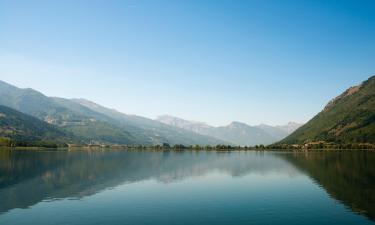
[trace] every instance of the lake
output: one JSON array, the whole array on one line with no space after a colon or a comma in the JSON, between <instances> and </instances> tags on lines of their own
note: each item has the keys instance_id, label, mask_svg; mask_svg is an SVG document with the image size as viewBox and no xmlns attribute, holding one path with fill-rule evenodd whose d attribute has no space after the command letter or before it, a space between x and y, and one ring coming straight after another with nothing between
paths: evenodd
<instances>
[{"instance_id":1,"label":"lake","mask_svg":"<svg viewBox=\"0 0 375 225\"><path fill-rule=\"evenodd\" d=\"M42 151L12 151L0 149L0 225L59 224L82 225L87 224L129 224L133 225L140 224L164 225L169 224L199 225L208 224L315 224L375 224L375 152L368 151L290 152L238 151L227 152L205 151L180 151L112 150Z\"/></svg>"}]
</instances>

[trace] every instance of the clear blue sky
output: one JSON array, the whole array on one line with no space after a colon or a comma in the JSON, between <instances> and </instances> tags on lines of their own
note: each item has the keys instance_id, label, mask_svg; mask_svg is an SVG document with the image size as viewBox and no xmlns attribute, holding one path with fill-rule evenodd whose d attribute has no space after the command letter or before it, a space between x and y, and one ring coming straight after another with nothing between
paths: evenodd
<instances>
[{"instance_id":1,"label":"clear blue sky","mask_svg":"<svg viewBox=\"0 0 375 225\"><path fill-rule=\"evenodd\" d=\"M319 0L303 1L272 0L224 1L219 0L185 1L90 1L34 1L0 0L0 79L21 87L32 87L50 96L86 98L129 114L136 114L153 118L159 115L168 114L194 120L205 121L214 125L223 125L232 121L241 121L251 124L282 124L290 121L305 122L321 110L327 102L350 86L359 83L375 73L375 1L339 1Z\"/></svg>"}]
</instances>

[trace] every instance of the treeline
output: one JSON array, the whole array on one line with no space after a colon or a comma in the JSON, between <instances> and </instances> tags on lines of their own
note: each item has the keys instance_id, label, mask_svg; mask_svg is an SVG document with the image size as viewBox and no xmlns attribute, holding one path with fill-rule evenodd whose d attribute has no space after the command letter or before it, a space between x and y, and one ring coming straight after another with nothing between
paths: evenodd
<instances>
[{"instance_id":1,"label":"treeline","mask_svg":"<svg viewBox=\"0 0 375 225\"><path fill-rule=\"evenodd\" d=\"M181 145L175 145L171 146L167 145L157 145L153 147L157 148L156 149L160 148L163 149L167 148L179 150L185 150L183 149L190 150L188 149L197 150L248 150L259 149L263 149L267 148L263 145L249 146L244 146L224 145L213 145L215 146L209 145L202 146L200 145L191 145L187 146Z\"/></svg>"},{"instance_id":2,"label":"treeline","mask_svg":"<svg viewBox=\"0 0 375 225\"><path fill-rule=\"evenodd\" d=\"M266 145L244 146L222 145L203 145L179 145L181 144L174 145L170 145L166 143L160 145L99 145L95 145L81 146L84 147L89 147L114 148L137 149L163 150L226 150L224 151L233 150L337 150L344 149L351 150L349 149L358 150L375 150L375 144L362 143L344 144L319 144L297 145L290 145L286 144L278 145L272 145L264 146Z\"/></svg>"},{"instance_id":3,"label":"treeline","mask_svg":"<svg viewBox=\"0 0 375 225\"><path fill-rule=\"evenodd\" d=\"M29 141L13 140L7 137L0 137L0 146L5 147L33 147L56 148L62 147L89 148L107 148L130 149L141 149L164 150L226 150L224 151L233 150L330 150L339 149L371 150L375 150L375 144L365 143L349 143L339 144L335 143L319 142L314 142L303 144L276 144L265 146L266 145L245 146L223 145L183 145L179 144L173 145L166 143L155 145L117 145L95 144L80 145L72 144L67 144L41 140L35 141Z\"/></svg>"},{"instance_id":4,"label":"treeline","mask_svg":"<svg viewBox=\"0 0 375 225\"><path fill-rule=\"evenodd\" d=\"M277 144L271 145L266 147L266 149L270 149L289 150L345 150L343 149L350 150L375 150L375 144L367 143L310 143L306 144L300 144L302 145L294 144L293 145L287 144Z\"/></svg>"},{"instance_id":5,"label":"treeline","mask_svg":"<svg viewBox=\"0 0 375 225\"><path fill-rule=\"evenodd\" d=\"M63 143L58 143L50 141L39 140L35 141L29 141L15 140L5 137L0 137L0 146L5 147L36 147L53 148L64 147L68 147L68 145Z\"/></svg>"},{"instance_id":6,"label":"treeline","mask_svg":"<svg viewBox=\"0 0 375 225\"><path fill-rule=\"evenodd\" d=\"M164 150L217 150L221 150L225 151L234 150L262 150L271 149L266 146L262 145L250 146L245 146L223 145L184 145L178 144L174 145L170 145L167 143L163 143L165 144L155 145L82 145L70 145L70 147L77 147L98 148L109 148L130 149L137 149Z\"/></svg>"}]
</instances>

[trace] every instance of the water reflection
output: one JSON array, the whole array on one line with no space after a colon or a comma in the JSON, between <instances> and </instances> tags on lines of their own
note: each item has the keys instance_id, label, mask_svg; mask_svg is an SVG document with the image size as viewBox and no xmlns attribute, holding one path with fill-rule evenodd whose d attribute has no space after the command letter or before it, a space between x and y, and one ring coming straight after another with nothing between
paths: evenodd
<instances>
[{"instance_id":1,"label":"water reflection","mask_svg":"<svg viewBox=\"0 0 375 225\"><path fill-rule=\"evenodd\" d=\"M243 176L251 173L260 175L275 174L281 173L296 176L307 174L326 190L332 197L342 202L353 210L375 219L375 185L375 154L371 152L320 152L298 153L248 152L196 152L192 151L178 152L171 151L161 152L138 151L12 151L2 150L0 156L0 214L15 208L26 208L44 200L50 200L64 198L79 198L91 195L106 189L115 187L124 183L132 183L151 179L166 183L180 181L190 177L202 176L211 172L225 173L234 176Z\"/></svg>"},{"instance_id":2,"label":"water reflection","mask_svg":"<svg viewBox=\"0 0 375 225\"><path fill-rule=\"evenodd\" d=\"M340 201L353 210L358 213L368 216L370 219L375 220L375 152L365 151L331 151L329 152L311 152L288 154L282 154L281 157L294 165L302 171L307 174L326 190L330 195L332 197Z\"/></svg>"},{"instance_id":3,"label":"water reflection","mask_svg":"<svg viewBox=\"0 0 375 225\"><path fill-rule=\"evenodd\" d=\"M14 208L25 208L45 199L68 198L78 198L93 194L104 189L114 187L123 183L128 183L151 179L155 179L161 182L171 182L194 176L200 176L215 170L235 176L240 176L250 173L256 173L263 174L272 172L297 174L296 170L282 159L274 157L270 154L250 152L234 152L230 153L220 152L182 152L168 151L164 152L136 151L65 151L55 152L15 151L0 151L0 198L2 202L0 206L0 212L4 212Z\"/></svg>"}]
</instances>

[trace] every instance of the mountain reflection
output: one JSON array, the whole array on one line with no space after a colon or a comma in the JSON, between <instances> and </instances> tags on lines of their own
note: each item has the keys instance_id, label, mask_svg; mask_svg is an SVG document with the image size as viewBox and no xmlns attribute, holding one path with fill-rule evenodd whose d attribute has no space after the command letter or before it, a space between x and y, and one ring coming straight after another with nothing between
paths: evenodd
<instances>
[{"instance_id":1,"label":"mountain reflection","mask_svg":"<svg viewBox=\"0 0 375 225\"><path fill-rule=\"evenodd\" d=\"M311 177L318 184L324 188L328 193L332 197L343 203L352 210L358 213L365 215L370 219L375 220L375 152L369 151L330 151L326 152L312 152L288 154L279 155L283 158Z\"/></svg>"},{"instance_id":2,"label":"mountain reflection","mask_svg":"<svg viewBox=\"0 0 375 225\"><path fill-rule=\"evenodd\" d=\"M27 208L41 201L65 198L79 198L91 195L106 189L115 187L119 185L153 179L164 183L177 182L190 177L197 177L213 172L223 173L235 177L250 174L266 175L279 173L291 176L306 174L327 191L330 196L342 202L354 211L365 215L374 220L375 216L375 152L308 152L304 153L248 152L204 152L186 151L182 152L170 151L123 151L119 150L103 151L15 151L1 150L0 155L0 214L15 208Z\"/></svg>"},{"instance_id":3,"label":"mountain reflection","mask_svg":"<svg viewBox=\"0 0 375 225\"><path fill-rule=\"evenodd\" d=\"M79 198L96 193L107 188L111 188L124 183L129 183L152 179L165 183L178 181L190 177L200 176L215 171L233 176L240 176L252 173L262 174L275 173L286 173L293 175L299 173L293 166L270 153L258 152L202 152L186 151L182 152L170 151L159 151L155 152L147 151L65 151L10 151L2 150L0 154L0 198L2 202L0 206L0 213L16 208L26 208L44 200L48 200L64 198Z\"/></svg>"}]
</instances>

